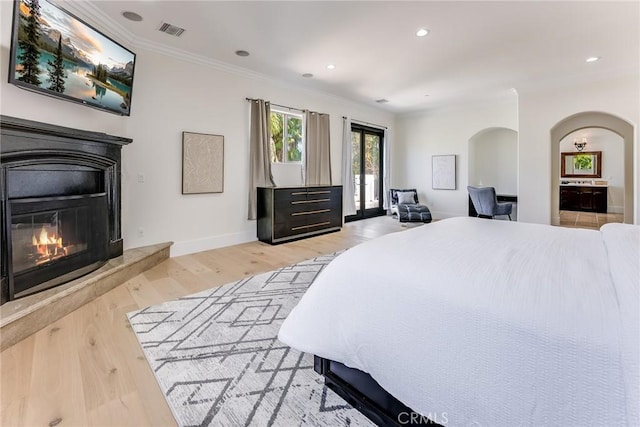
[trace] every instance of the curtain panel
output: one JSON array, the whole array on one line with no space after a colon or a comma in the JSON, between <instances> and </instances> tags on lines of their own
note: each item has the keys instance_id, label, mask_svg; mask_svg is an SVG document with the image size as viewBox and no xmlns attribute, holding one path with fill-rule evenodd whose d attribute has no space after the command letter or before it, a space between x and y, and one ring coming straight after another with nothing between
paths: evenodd
<instances>
[{"instance_id":1,"label":"curtain panel","mask_svg":"<svg viewBox=\"0 0 640 427\"><path fill-rule=\"evenodd\" d=\"M349 117L343 117L343 130L342 147L343 151L342 162L342 175L343 197L343 216L355 215L357 212L355 201L355 182L353 170L353 155L351 133L351 121Z\"/></svg>"},{"instance_id":2,"label":"curtain panel","mask_svg":"<svg viewBox=\"0 0 640 427\"><path fill-rule=\"evenodd\" d=\"M390 150L391 138L390 131L387 129L384 130L383 147L383 209L388 210L391 208L390 193L389 195L390 185L391 172L390 157Z\"/></svg>"},{"instance_id":3,"label":"curtain panel","mask_svg":"<svg viewBox=\"0 0 640 427\"><path fill-rule=\"evenodd\" d=\"M306 133L306 151L305 170L306 174L305 181L306 185L331 185L330 137L330 124L329 115L315 112L305 111Z\"/></svg>"},{"instance_id":4,"label":"curtain panel","mask_svg":"<svg viewBox=\"0 0 640 427\"><path fill-rule=\"evenodd\" d=\"M250 127L250 169L248 211L248 220L256 219L257 197L257 187L268 187L275 186L272 175L271 169L270 146L271 139L270 116L270 103L263 100L259 99L250 101L251 108Z\"/></svg>"}]
</instances>

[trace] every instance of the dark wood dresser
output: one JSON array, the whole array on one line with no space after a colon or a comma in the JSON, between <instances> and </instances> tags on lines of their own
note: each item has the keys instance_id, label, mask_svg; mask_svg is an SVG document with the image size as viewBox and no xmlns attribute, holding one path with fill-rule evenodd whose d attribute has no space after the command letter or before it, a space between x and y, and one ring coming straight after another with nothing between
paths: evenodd
<instances>
[{"instance_id":1,"label":"dark wood dresser","mask_svg":"<svg viewBox=\"0 0 640 427\"><path fill-rule=\"evenodd\" d=\"M273 244L339 230L342 225L342 186L306 186L304 187L258 187L257 200L257 234L260 241Z\"/></svg>"},{"instance_id":2,"label":"dark wood dresser","mask_svg":"<svg viewBox=\"0 0 640 427\"><path fill-rule=\"evenodd\" d=\"M560 185L560 210L579 211L607 213L607 199L608 187L602 186Z\"/></svg>"}]
</instances>

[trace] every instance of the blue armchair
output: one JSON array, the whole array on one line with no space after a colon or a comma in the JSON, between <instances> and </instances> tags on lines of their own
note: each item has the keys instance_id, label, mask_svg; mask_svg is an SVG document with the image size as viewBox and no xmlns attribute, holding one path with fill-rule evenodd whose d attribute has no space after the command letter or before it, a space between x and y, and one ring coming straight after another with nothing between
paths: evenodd
<instances>
[{"instance_id":1,"label":"blue armchair","mask_svg":"<svg viewBox=\"0 0 640 427\"><path fill-rule=\"evenodd\" d=\"M513 206L512 203L499 203L497 200L496 192L494 187L476 187L468 186L467 188L478 217L493 218L500 215L507 215L510 221Z\"/></svg>"}]
</instances>

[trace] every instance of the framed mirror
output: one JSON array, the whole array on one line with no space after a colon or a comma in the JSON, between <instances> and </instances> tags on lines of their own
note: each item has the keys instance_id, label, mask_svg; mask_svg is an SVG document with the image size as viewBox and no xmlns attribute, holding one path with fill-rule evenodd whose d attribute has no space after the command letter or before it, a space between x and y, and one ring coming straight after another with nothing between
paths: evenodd
<instances>
[{"instance_id":1,"label":"framed mirror","mask_svg":"<svg viewBox=\"0 0 640 427\"><path fill-rule=\"evenodd\" d=\"M596 151L592 152L561 152L561 177L586 178L601 178L602 152L600 151Z\"/></svg>"}]
</instances>

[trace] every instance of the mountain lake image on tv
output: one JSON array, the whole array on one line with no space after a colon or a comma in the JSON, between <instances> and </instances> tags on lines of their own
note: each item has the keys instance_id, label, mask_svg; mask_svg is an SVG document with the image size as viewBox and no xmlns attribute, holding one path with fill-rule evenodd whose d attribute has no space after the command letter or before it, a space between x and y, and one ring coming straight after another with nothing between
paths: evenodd
<instances>
[{"instance_id":1,"label":"mountain lake image on tv","mask_svg":"<svg viewBox=\"0 0 640 427\"><path fill-rule=\"evenodd\" d=\"M129 115L134 72L135 54L92 28L69 13L43 0L15 0L9 82L23 88L81 103L122 115Z\"/></svg>"}]
</instances>

